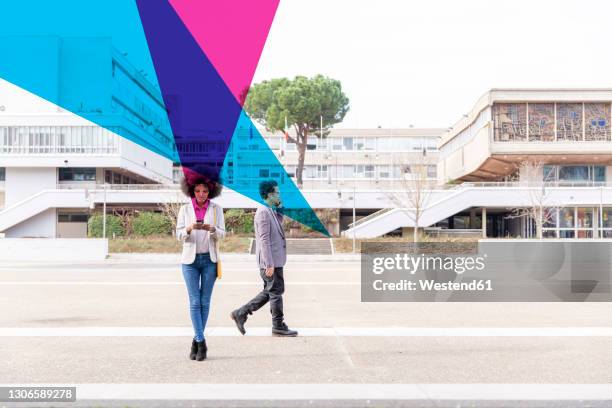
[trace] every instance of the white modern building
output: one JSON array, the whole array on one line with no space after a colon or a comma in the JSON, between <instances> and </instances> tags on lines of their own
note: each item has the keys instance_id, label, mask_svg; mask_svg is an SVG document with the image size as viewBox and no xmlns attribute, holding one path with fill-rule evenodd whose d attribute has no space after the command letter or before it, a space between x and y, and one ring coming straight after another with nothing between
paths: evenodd
<instances>
[{"instance_id":1,"label":"white modern building","mask_svg":"<svg viewBox=\"0 0 612 408\"><path fill-rule=\"evenodd\" d=\"M470 112L449 129L332 129L324 139L311 135L306 153L302 193L313 208L337 210L337 222L330 232L359 238L406 232L417 226L434 233L476 233L485 237L534 236L565 238L612 238L612 191L608 181L612 175L612 147L611 122L612 89L493 89L481 97ZM86 237L87 221L93 211L133 208L157 209L162 202L185 200L176 183L183 172L178 164L142 145L177 149L184 161L224 147L212 134L206 146L193 146L177 137L176 147L170 129L163 125L164 106L160 92L107 41L93 40L96 46L108 47L108 71L111 83L106 98L96 110L96 124L81 117L78 112L70 112L0 79L0 233L7 237ZM224 193L217 199L224 208L255 208L256 202L233 191L255 186L254 180L281 176L281 184L293 178L298 159L296 146L286 142L283 134L260 131L280 164L237 160L242 153L262 147L251 145L252 130L240 128L228 152ZM417 184L423 192L418 220L409 193ZM57 40L58 56L63 48L83 39ZM542 229L528 212L539 206ZM64 61L59 56L53 72L60 72ZM534 163L535 173L524 166L526 162ZM129 134L133 142L117 134Z\"/></svg>"},{"instance_id":2,"label":"white modern building","mask_svg":"<svg viewBox=\"0 0 612 408\"><path fill-rule=\"evenodd\" d=\"M102 199L94 191L106 183L117 186L159 184L170 184L172 180L172 161L140 145L146 145L173 149L174 142L169 128L163 126L164 105L159 91L117 51L112 46L109 39L55 38L40 37L47 47L52 43L56 53L56 66L44 68L57 76L47 78L57 83L48 85L61 92L67 88L59 85L62 80L60 73L70 61L65 60L73 48L81 49L85 40L88 49L96 49L97 55L106 55L108 77L87 79L110 84L99 106L83 106L91 118L93 108L96 123L102 123L104 128L82 118L78 112L68 112L53 104L4 80L0 80L0 232L6 237L86 237L87 220L90 210L101 204ZM125 199L125 204L135 204L140 201ZM131 137L134 141L118 136L117 132Z\"/></svg>"},{"instance_id":3,"label":"white modern building","mask_svg":"<svg viewBox=\"0 0 612 408\"><path fill-rule=\"evenodd\" d=\"M541 236L553 238L612 238L612 189L609 181L612 174L612 160L611 117L612 89L493 89L482 96L471 111L444 133L439 141L438 187L429 191L423 213L418 222L419 227L437 226L447 230L479 230L483 237L533 237L539 235L537 226L541 225ZM360 223L347 232L362 237L378 236L400 227L411 228L415 226L412 208L404 207L381 212Z\"/></svg>"},{"instance_id":4,"label":"white modern building","mask_svg":"<svg viewBox=\"0 0 612 408\"><path fill-rule=\"evenodd\" d=\"M73 48L108 56L102 63L106 69L92 69L91 72L106 72L108 77L87 79L109 84L108 92L98 99L96 106L83 106L83 111L70 112L4 80L0 80L0 234L8 238L66 238L87 236L87 220L94 211L128 208L157 209L160 203L184 199L176 183L183 173L179 165L143 146L178 150L183 161L188 161L191 156L200 160L208 153L223 149L224 142L214 134L208 135L206 145L191 146L178 135L176 146L169 128L161 118L165 115L161 92L106 39L86 38L41 38L47 48L55 49L57 66L46 68L57 75L48 78L60 92L66 88L59 73L72 61L65 59ZM306 157L303 193L312 207L338 210L338 221L333 228L336 234L357 219L394 204L388 198L388 193L401 181L411 177L417 162L431 184L436 181L437 141L442 129L335 129L324 139L311 136ZM283 135L262 131L266 142L278 159L279 165L255 161L229 168L231 177L226 177L227 186L219 200L225 208L254 208L257 203L231 190L257 186L253 181L266 177L283 177L282 165L290 175L284 182L291 182L297 162L296 147L285 142ZM237 133L228 153L228 165L244 151L259 147L250 144L251 132L246 129ZM186 133L184 140L194 140ZM199 132L188 128L183 132ZM130 140L119 135L130 135Z\"/></svg>"}]
</instances>

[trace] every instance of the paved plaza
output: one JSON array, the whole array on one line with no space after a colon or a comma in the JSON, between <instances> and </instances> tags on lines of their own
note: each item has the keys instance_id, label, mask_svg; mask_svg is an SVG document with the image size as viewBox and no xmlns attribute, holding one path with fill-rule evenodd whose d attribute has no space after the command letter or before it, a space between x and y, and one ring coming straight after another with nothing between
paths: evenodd
<instances>
[{"instance_id":1,"label":"paved plaza","mask_svg":"<svg viewBox=\"0 0 612 408\"><path fill-rule=\"evenodd\" d=\"M612 315L609 303L361 303L360 298L360 267L357 257L291 257L286 268L285 316L288 324L301 332L298 338L278 338L270 336L270 312L264 308L248 319L246 336L240 336L229 317L230 311L256 294L261 285L253 257L230 255L224 259L224 278L215 286L207 332L208 359L200 363L188 359L191 332L186 291L178 262L171 256L130 257L89 264L0 264L0 386L33 384L77 386L78 401L64 406L465 406L508 406L508 400L523 400L520 406L577 406L587 401L590 406L606 406L612 399Z\"/></svg>"}]
</instances>

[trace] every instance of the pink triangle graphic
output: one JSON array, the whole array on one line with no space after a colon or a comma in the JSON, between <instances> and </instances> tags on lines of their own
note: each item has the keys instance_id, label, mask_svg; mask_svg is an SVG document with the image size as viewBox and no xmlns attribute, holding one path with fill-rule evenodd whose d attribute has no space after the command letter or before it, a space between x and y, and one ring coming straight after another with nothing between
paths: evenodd
<instances>
[{"instance_id":1,"label":"pink triangle graphic","mask_svg":"<svg viewBox=\"0 0 612 408\"><path fill-rule=\"evenodd\" d=\"M280 0L168 0L172 6L237 100L243 105L244 92L250 86L270 28Z\"/></svg>"}]
</instances>

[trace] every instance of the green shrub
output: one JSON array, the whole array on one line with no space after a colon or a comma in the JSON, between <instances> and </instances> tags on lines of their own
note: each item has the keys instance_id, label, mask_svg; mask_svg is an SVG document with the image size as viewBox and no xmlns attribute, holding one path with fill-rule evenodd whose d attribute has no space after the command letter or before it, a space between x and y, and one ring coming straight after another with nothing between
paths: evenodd
<instances>
[{"instance_id":1,"label":"green shrub","mask_svg":"<svg viewBox=\"0 0 612 408\"><path fill-rule=\"evenodd\" d=\"M103 234L103 216L101 213L97 213L89 217L88 224L88 236L94 238L101 238ZM121 219L114 215L107 215L106 220L106 238L112 238L114 233L115 236L124 236L124 230L121 224Z\"/></svg>"},{"instance_id":2,"label":"green shrub","mask_svg":"<svg viewBox=\"0 0 612 408\"><path fill-rule=\"evenodd\" d=\"M170 235L172 232L172 221L165 215L160 213L150 212L142 212L134 218L132 226L135 235L139 236L160 235Z\"/></svg>"},{"instance_id":3,"label":"green shrub","mask_svg":"<svg viewBox=\"0 0 612 408\"><path fill-rule=\"evenodd\" d=\"M254 223L254 211L247 211L240 209L230 209L225 211L224 215L225 223L226 230L235 233L253 233L254 229L253 223Z\"/></svg>"}]
</instances>

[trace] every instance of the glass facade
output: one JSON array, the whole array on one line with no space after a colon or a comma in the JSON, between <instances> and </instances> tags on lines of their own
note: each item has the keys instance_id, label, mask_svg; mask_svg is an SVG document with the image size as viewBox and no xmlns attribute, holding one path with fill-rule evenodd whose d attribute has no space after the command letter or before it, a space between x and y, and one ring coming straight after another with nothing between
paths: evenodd
<instances>
[{"instance_id":1,"label":"glass facade","mask_svg":"<svg viewBox=\"0 0 612 408\"><path fill-rule=\"evenodd\" d=\"M59 168L58 181L96 181L96 168Z\"/></svg>"},{"instance_id":2,"label":"glass facade","mask_svg":"<svg viewBox=\"0 0 612 408\"><path fill-rule=\"evenodd\" d=\"M548 208L544 210L543 235L546 238L592 238L600 236L599 231L601 231L601 238L612 238L612 208L606 207L602 207L602 212L600 217L600 207L585 206L587 207L576 207Z\"/></svg>"},{"instance_id":3,"label":"glass facade","mask_svg":"<svg viewBox=\"0 0 612 408\"><path fill-rule=\"evenodd\" d=\"M494 137L495 142L526 142L585 141L611 141L611 104L607 102L547 102L545 103L495 103L493 107Z\"/></svg>"},{"instance_id":4,"label":"glass facade","mask_svg":"<svg viewBox=\"0 0 612 408\"><path fill-rule=\"evenodd\" d=\"M417 137L405 137L401 136L393 137L355 137L349 136L339 137L335 136L321 139L316 137L309 138L308 150L328 152L401 152L421 152L424 150L431 152L437 152L437 138ZM268 144L275 150L280 150L285 143L285 151L297 151L296 144L286 142L272 142L273 139L267 137Z\"/></svg>"},{"instance_id":5,"label":"glass facade","mask_svg":"<svg viewBox=\"0 0 612 408\"><path fill-rule=\"evenodd\" d=\"M104 128L93 126L73 126L69 127L49 126L21 126L19 127L0 127L0 154L8 154L12 153L27 154L77 153L114 154L119 153L119 136Z\"/></svg>"},{"instance_id":6,"label":"glass facade","mask_svg":"<svg viewBox=\"0 0 612 408\"><path fill-rule=\"evenodd\" d=\"M543 168L543 173L544 181L550 182L587 183L602 183L606 181L606 167L597 165L545 165Z\"/></svg>"}]
</instances>

